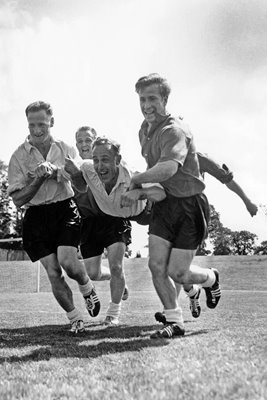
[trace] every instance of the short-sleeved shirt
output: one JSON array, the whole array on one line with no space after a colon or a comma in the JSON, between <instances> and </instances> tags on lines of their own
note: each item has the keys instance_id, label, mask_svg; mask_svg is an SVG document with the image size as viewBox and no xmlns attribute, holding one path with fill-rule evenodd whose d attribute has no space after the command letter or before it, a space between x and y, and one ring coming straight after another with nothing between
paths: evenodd
<instances>
[{"instance_id":1,"label":"short-sleeved shirt","mask_svg":"<svg viewBox=\"0 0 267 400\"><path fill-rule=\"evenodd\" d=\"M126 192L129 187L131 179L132 173L129 168L124 162L119 165L119 173L117 181L115 185L109 194L107 193L104 185L98 176L94 168L92 160L85 160L81 165L81 169L84 178L95 199L96 202L100 209L106 214L117 217L128 218L132 216L138 215L144 210L146 203L145 201L141 200L136 201L131 207L120 207L120 199L122 194Z\"/></svg>"},{"instance_id":2,"label":"short-sleeved shirt","mask_svg":"<svg viewBox=\"0 0 267 400\"><path fill-rule=\"evenodd\" d=\"M11 157L8 169L8 181L9 185L8 190L9 195L18 190L20 190L27 186L32 180L36 169L39 164L48 161L58 167L58 172L57 179L46 179L32 199L28 203L23 206L26 208L32 206L48 204L68 199L74 195L70 180L65 177L64 172L65 157L69 156L76 159L76 151L74 147L68 145L62 141L54 139L52 139L52 143L46 158L46 161L37 148L30 144L28 138L17 148Z\"/></svg>"},{"instance_id":3,"label":"short-sleeved shirt","mask_svg":"<svg viewBox=\"0 0 267 400\"><path fill-rule=\"evenodd\" d=\"M139 136L142 154L146 160L148 168L151 168L159 162L174 161L178 163L179 167L176 173L170 178L165 181L159 183L162 185L166 192L176 197L189 197L203 192L205 185L199 170L199 165L193 137L189 128L181 119L176 119L170 115L166 115L154 126L148 131L148 123L144 121L139 132Z\"/></svg>"},{"instance_id":4,"label":"short-sleeved shirt","mask_svg":"<svg viewBox=\"0 0 267 400\"><path fill-rule=\"evenodd\" d=\"M226 169L223 168L206 154L201 153L197 152L197 153L200 169L201 174L207 173L211 175L224 184L231 182L233 179L233 174L228 168Z\"/></svg>"}]
</instances>

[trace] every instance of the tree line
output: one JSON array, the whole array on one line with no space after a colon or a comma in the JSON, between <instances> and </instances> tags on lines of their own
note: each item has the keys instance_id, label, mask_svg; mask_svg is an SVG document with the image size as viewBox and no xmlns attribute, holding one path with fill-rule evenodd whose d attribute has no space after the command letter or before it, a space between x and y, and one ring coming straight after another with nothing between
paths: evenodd
<instances>
[{"instance_id":1,"label":"tree line","mask_svg":"<svg viewBox=\"0 0 267 400\"><path fill-rule=\"evenodd\" d=\"M220 220L220 214L216 211L214 206L210 204L210 219L208 228L209 234L209 241L211 242L213 249L212 255L240 255L267 254L267 240L260 243L260 245L256 245L257 235L246 230L238 231L234 231L224 226ZM0 239L18 238L22 236L22 226L23 210L14 206L12 200L7 194L8 182L7 172L8 168L6 164L0 160ZM22 242L0 242L0 248L11 249L22 249ZM211 253L211 251L207 249L207 242L204 242L197 252L197 255L207 255Z\"/></svg>"}]
</instances>

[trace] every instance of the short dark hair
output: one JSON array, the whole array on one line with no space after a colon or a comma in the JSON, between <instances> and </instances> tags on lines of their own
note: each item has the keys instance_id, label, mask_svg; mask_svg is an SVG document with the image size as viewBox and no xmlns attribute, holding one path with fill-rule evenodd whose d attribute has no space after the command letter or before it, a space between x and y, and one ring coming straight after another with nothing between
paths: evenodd
<instances>
[{"instance_id":1,"label":"short dark hair","mask_svg":"<svg viewBox=\"0 0 267 400\"><path fill-rule=\"evenodd\" d=\"M37 101L28 105L25 111L27 117L30 112L36 112L42 110L44 110L48 116L52 117L53 115L53 111L51 106L49 103L41 101Z\"/></svg>"},{"instance_id":2,"label":"short dark hair","mask_svg":"<svg viewBox=\"0 0 267 400\"><path fill-rule=\"evenodd\" d=\"M75 134L76 140L77 138L77 136L79 132L84 131L89 131L91 135L90 135L92 140L95 140L97 136L97 133L95 129L91 127L87 126L82 126L79 128L78 129Z\"/></svg>"},{"instance_id":3,"label":"short dark hair","mask_svg":"<svg viewBox=\"0 0 267 400\"><path fill-rule=\"evenodd\" d=\"M142 89L154 84L158 84L159 86L161 96L168 99L171 89L169 84L167 80L156 73L151 73L150 75L144 76L139 79L135 85L135 89L138 94L141 89Z\"/></svg>"},{"instance_id":4,"label":"short dark hair","mask_svg":"<svg viewBox=\"0 0 267 400\"><path fill-rule=\"evenodd\" d=\"M119 144L115 141L104 136L100 137L97 137L94 141L92 145L92 148L102 145L106 145L106 144L111 146L111 150L112 150L115 156L120 155L120 144Z\"/></svg>"}]
</instances>

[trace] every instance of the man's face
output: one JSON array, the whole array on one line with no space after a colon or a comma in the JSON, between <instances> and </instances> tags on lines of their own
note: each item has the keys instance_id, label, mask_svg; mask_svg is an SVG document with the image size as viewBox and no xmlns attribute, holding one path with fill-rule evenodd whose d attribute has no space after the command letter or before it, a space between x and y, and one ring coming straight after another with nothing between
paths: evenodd
<instances>
[{"instance_id":1,"label":"man's face","mask_svg":"<svg viewBox=\"0 0 267 400\"><path fill-rule=\"evenodd\" d=\"M36 145L45 143L50 137L50 129L53 125L54 121L52 116L47 115L47 114L45 110L38 110L40 111L29 112L28 116L27 116L29 132L30 132L30 140L33 145Z\"/></svg>"},{"instance_id":2,"label":"man's face","mask_svg":"<svg viewBox=\"0 0 267 400\"><path fill-rule=\"evenodd\" d=\"M162 116L166 115L166 105L167 101L160 93L160 89L158 84L153 84L140 90L138 94L139 95L140 107L146 121L150 124L157 121L158 116Z\"/></svg>"},{"instance_id":3,"label":"man's face","mask_svg":"<svg viewBox=\"0 0 267 400\"><path fill-rule=\"evenodd\" d=\"M88 130L81 130L83 131L79 131L76 136L76 146L78 150L79 154L82 159L92 159L92 144L93 140L92 137L92 133Z\"/></svg>"},{"instance_id":4,"label":"man's face","mask_svg":"<svg viewBox=\"0 0 267 400\"><path fill-rule=\"evenodd\" d=\"M93 160L94 168L100 179L104 184L116 184L118 176L119 171L120 155L115 155L110 145L108 144L102 144L94 147L93 150Z\"/></svg>"}]
</instances>

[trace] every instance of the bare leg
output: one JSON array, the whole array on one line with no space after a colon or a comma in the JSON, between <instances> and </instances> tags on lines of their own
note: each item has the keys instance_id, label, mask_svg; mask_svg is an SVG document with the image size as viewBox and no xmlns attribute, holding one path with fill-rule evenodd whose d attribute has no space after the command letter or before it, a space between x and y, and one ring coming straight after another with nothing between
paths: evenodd
<instances>
[{"instance_id":1,"label":"bare leg","mask_svg":"<svg viewBox=\"0 0 267 400\"><path fill-rule=\"evenodd\" d=\"M171 244L167 241L159 237L154 235L149 235L149 266L152 276L153 283L157 293L165 309L176 309L178 305L177 298L176 290L173 282L168 275L168 266L169 258L171 250Z\"/></svg>"},{"instance_id":2,"label":"bare leg","mask_svg":"<svg viewBox=\"0 0 267 400\"><path fill-rule=\"evenodd\" d=\"M102 255L98 255L100 256L91 257L83 260L86 270L89 276L93 281L97 281L110 280L111 276L109 268L102 265L101 264L102 259Z\"/></svg>"},{"instance_id":3,"label":"bare leg","mask_svg":"<svg viewBox=\"0 0 267 400\"><path fill-rule=\"evenodd\" d=\"M78 282L79 285L85 285L90 279L87 273L83 262L78 259L77 250L75 247L69 246L58 246L58 262L63 268L66 272L68 276Z\"/></svg>"},{"instance_id":4,"label":"bare leg","mask_svg":"<svg viewBox=\"0 0 267 400\"><path fill-rule=\"evenodd\" d=\"M58 262L57 258L55 254L51 254L45 257L40 260L46 271L51 284L53 294L56 299L58 303L66 312L70 312L74 310L75 306L74 307L72 292L65 280L62 270Z\"/></svg>"},{"instance_id":5,"label":"bare leg","mask_svg":"<svg viewBox=\"0 0 267 400\"><path fill-rule=\"evenodd\" d=\"M181 284L185 286L190 288L194 284L203 284L207 280L208 276L208 270L191 264L197 250L172 249L172 251L169 262L169 266L168 271L170 276L176 283Z\"/></svg>"},{"instance_id":6,"label":"bare leg","mask_svg":"<svg viewBox=\"0 0 267 400\"><path fill-rule=\"evenodd\" d=\"M111 301L116 304L119 304L121 301L125 286L125 276L123 266L124 255L126 247L124 243L120 242L113 244L107 248L107 254L111 275L110 285L111 295Z\"/></svg>"}]
</instances>

